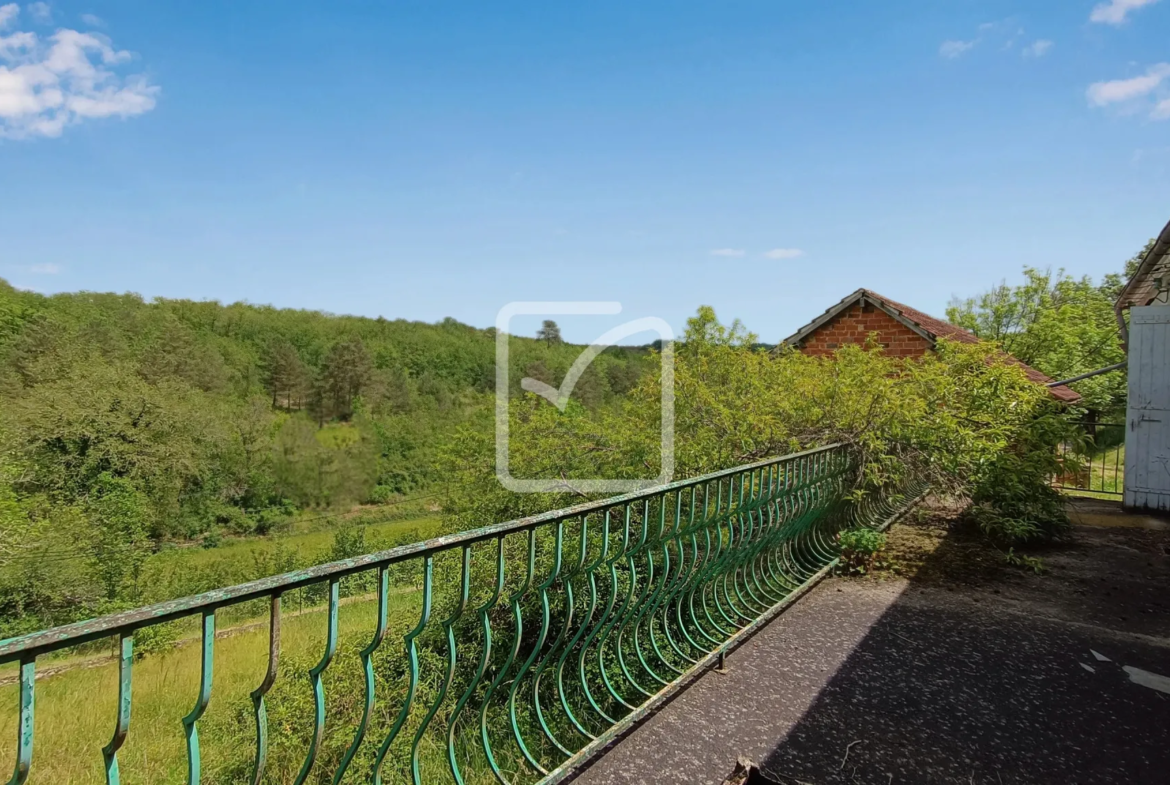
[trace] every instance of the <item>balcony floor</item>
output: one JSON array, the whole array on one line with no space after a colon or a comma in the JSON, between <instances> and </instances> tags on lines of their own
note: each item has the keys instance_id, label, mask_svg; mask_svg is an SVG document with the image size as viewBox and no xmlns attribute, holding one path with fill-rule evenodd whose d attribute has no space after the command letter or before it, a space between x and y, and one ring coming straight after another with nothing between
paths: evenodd
<instances>
[{"instance_id":1,"label":"balcony floor","mask_svg":"<svg viewBox=\"0 0 1170 785\"><path fill-rule=\"evenodd\" d=\"M1041 554L1050 571L1041 577L1004 565L997 553L971 536L955 532L946 512L925 512L891 532L891 552L910 577L879 579L830 579L728 657L728 674L708 673L618 743L573 781L578 785L721 783L740 755L756 761L769 776L787 785L988 783L994 785L1033 783L1137 784L1170 782L1170 694L1134 681L1126 667L1170 677L1170 532L1077 526L1073 540Z\"/></svg>"}]
</instances>

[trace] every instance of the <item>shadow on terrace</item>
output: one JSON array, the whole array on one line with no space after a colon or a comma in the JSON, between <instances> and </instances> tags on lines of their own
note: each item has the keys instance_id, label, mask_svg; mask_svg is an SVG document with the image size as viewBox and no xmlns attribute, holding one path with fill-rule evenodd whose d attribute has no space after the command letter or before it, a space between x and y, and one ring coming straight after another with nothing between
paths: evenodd
<instances>
[{"instance_id":1,"label":"shadow on terrace","mask_svg":"<svg viewBox=\"0 0 1170 785\"><path fill-rule=\"evenodd\" d=\"M1041 554L1048 571L1041 575L1005 564L1002 556L960 525L956 511L936 504L919 510L891 530L889 555L897 570L869 578L829 579L728 658L728 674L710 673L620 742L575 780L578 785L629 783L721 783L741 756L755 761L769 780L787 785L874 784L1166 783L1170 762L1170 626L1170 532L1120 526L1077 526L1071 539Z\"/></svg>"}]
</instances>

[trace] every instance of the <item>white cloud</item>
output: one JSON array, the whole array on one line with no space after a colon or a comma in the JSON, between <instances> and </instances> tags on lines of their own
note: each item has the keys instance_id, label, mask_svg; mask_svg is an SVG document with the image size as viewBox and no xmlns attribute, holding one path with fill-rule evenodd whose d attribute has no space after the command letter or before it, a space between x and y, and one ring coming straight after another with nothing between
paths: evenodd
<instances>
[{"instance_id":1,"label":"white cloud","mask_svg":"<svg viewBox=\"0 0 1170 785\"><path fill-rule=\"evenodd\" d=\"M1090 16L1090 21L1115 25L1120 25L1127 21L1128 14L1137 9L1153 4L1159 0L1110 0L1094 7Z\"/></svg>"},{"instance_id":2,"label":"white cloud","mask_svg":"<svg viewBox=\"0 0 1170 785\"><path fill-rule=\"evenodd\" d=\"M19 6L13 2L5 5L0 5L0 30L4 30L9 24L9 23L19 15Z\"/></svg>"},{"instance_id":3,"label":"white cloud","mask_svg":"<svg viewBox=\"0 0 1170 785\"><path fill-rule=\"evenodd\" d=\"M952 40L945 41L940 45L939 53L943 58L952 59L958 58L977 45L978 39L970 41Z\"/></svg>"},{"instance_id":4,"label":"white cloud","mask_svg":"<svg viewBox=\"0 0 1170 785\"><path fill-rule=\"evenodd\" d=\"M771 259L792 259L800 257L804 255L804 251L796 248L778 248L765 252L764 257Z\"/></svg>"},{"instance_id":5,"label":"white cloud","mask_svg":"<svg viewBox=\"0 0 1170 785\"><path fill-rule=\"evenodd\" d=\"M975 48L980 46L997 48L1001 52L1015 49L1024 39L1026 32L1015 17L1009 17L1001 20L983 23L978 26L975 36L969 40L959 39L946 40L939 46L939 55L946 59L956 59L965 55ZM1020 48L1023 57L1042 57L1054 44L1053 40L1037 39L1032 43Z\"/></svg>"},{"instance_id":6,"label":"white cloud","mask_svg":"<svg viewBox=\"0 0 1170 785\"><path fill-rule=\"evenodd\" d=\"M1144 75L1127 79L1094 82L1087 90L1087 97L1093 106L1103 106L1114 103L1129 101L1146 95L1157 89L1170 74L1170 63L1160 63L1149 67Z\"/></svg>"},{"instance_id":7,"label":"white cloud","mask_svg":"<svg viewBox=\"0 0 1170 785\"><path fill-rule=\"evenodd\" d=\"M26 6L26 9L32 17L35 22L42 24L49 24L52 20L52 10L50 6L47 2L35 2Z\"/></svg>"},{"instance_id":8,"label":"white cloud","mask_svg":"<svg viewBox=\"0 0 1170 785\"><path fill-rule=\"evenodd\" d=\"M725 257L743 257L746 253L744 249L725 248L715 249L710 252L712 256Z\"/></svg>"},{"instance_id":9,"label":"white cloud","mask_svg":"<svg viewBox=\"0 0 1170 785\"><path fill-rule=\"evenodd\" d=\"M61 269L58 265L50 263L42 264L33 265L28 268L28 272L35 274L54 275L61 273Z\"/></svg>"},{"instance_id":10,"label":"white cloud","mask_svg":"<svg viewBox=\"0 0 1170 785\"><path fill-rule=\"evenodd\" d=\"M160 89L142 75L120 76L115 69L133 58L129 52L116 49L104 35L62 28L44 39L31 32L17 32L0 36L0 138L57 137L68 126L86 119L135 116L153 110ZM3 5L0 9L0 28L13 17Z\"/></svg>"},{"instance_id":11,"label":"white cloud","mask_svg":"<svg viewBox=\"0 0 1170 785\"><path fill-rule=\"evenodd\" d=\"M105 23L103 19L95 14L87 13L81 15L81 20L87 25L91 27L104 27Z\"/></svg>"},{"instance_id":12,"label":"white cloud","mask_svg":"<svg viewBox=\"0 0 1170 785\"><path fill-rule=\"evenodd\" d=\"M1164 83L1170 84L1170 63L1164 62L1149 66L1143 75L1126 79L1096 82L1089 86L1086 93L1090 105L1100 107L1115 104L1125 104L1129 110L1142 111L1149 107L1148 101L1142 101L1148 96L1156 102L1150 110L1150 118L1157 120L1170 119L1170 98L1165 97L1165 90L1159 90Z\"/></svg>"},{"instance_id":13,"label":"white cloud","mask_svg":"<svg viewBox=\"0 0 1170 785\"><path fill-rule=\"evenodd\" d=\"M1021 54L1025 57L1033 57L1037 58L1042 57L1052 48L1055 42L1045 39L1040 39L1021 49Z\"/></svg>"}]
</instances>

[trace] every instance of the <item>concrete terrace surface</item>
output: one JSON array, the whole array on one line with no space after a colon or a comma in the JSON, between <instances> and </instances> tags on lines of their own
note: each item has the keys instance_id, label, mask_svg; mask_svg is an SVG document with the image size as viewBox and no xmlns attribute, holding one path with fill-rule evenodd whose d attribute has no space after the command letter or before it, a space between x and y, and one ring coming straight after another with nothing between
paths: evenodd
<instances>
[{"instance_id":1,"label":"concrete terrace surface","mask_svg":"<svg viewBox=\"0 0 1170 785\"><path fill-rule=\"evenodd\" d=\"M901 573L871 578L831 578L727 657L728 674L708 672L576 777L576 785L722 783L740 756L756 761L768 776L787 785L942 783L1131 785L1170 783L1170 697L1141 672L1170 676L1170 533L1143 529L1077 526L1071 539L1040 553L1048 571L1041 575L1005 564L1001 554L958 525L953 512L928 508L890 531L890 558Z\"/></svg>"}]
</instances>

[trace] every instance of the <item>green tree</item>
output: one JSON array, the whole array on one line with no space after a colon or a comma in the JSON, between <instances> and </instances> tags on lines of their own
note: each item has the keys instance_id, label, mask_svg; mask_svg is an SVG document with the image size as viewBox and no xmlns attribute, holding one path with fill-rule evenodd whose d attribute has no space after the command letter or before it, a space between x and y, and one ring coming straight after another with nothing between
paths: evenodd
<instances>
[{"instance_id":1,"label":"green tree","mask_svg":"<svg viewBox=\"0 0 1170 785\"><path fill-rule=\"evenodd\" d=\"M1125 284L1135 275L1141 263L1154 246L1156 239L1151 238L1140 251L1125 262L1122 274L1110 273L1104 277L1102 287L1106 292L1111 300L1116 300Z\"/></svg>"},{"instance_id":2,"label":"green tree","mask_svg":"<svg viewBox=\"0 0 1170 785\"><path fill-rule=\"evenodd\" d=\"M713 307L704 305L699 307L695 316L688 318L683 343L684 347L695 350L702 350L713 347L725 346L740 347L755 344L758 340L758 336L746 330L739 319L735 319L729 326L725 326L718 318Z\"/></svg>"},{"instance_id":3,"label":"green tree","mask_svg":"<svg viewBox=\"0 0 1170 785\"><path fill-rule=\"evenodd\" d=\"M973 298L953 301L946 313L949 320L1002 347L1005 351L1054 379L1068 378L1120 362L1125 358L1113 309L1113 284L1108 280L1097 286L1089 277L1077 279L1063 273L1024 268L1024 284L1013 286L1003 283ZM1125 373L1116 371L1072 385L1083 396L1085 408L1110 412L1125 404Z\"/></svg>"},{"instance_id":4,"label":"green tree","mask_svg":"<svg viewBox=\"0 0 1170 785\"><path fill-rule=\"evenodd\" d=\"M543 320L541 328L538 330L536 335L537 339L543 341L550 346L562 343L562 338L559 326L554 320Z\"/></svg>"},{"instance_id":5,"label":"green tree","mask_svg":"<svg viewBox=\"0 0 1170 785\"><path fill-rule=\"evenodd\" d=\"M150 552L150 506L145 496L126 479L103 473L93 487L86 507L92 522L92 538L90 542L90 557L91 567L103 588L107 600L118 600L129 587L136 596L143 565Z\"/></svg>"},{"instance_id":6,"label":"green tree","mask_svg":"<svg viewBox=\"0 0 1170 785\"><path fill-rule=\"evenodd\" d=\"M144 506L151 549L225 530L241 534L262 530L300 508L340 507L370 500L375 484L392 493L424 493L444 481L436 455L463 424L490 435L496 335L447 318L434 325L397 319L370 319L256 305L143 298L137 295L85 292L46 295L18 290L0 279L0 634L75 620L108 609L107 584L118 584L124 602L133 576L100 578L90 569L98 503L114 481L120 489L101 505L112 506L122 491ZM652 352L633 347L605 352L591 367L578 391L596 411L618 406L653 364ZM537 360L563 374L580 350L563 343L513 336L514 374ZM164 579L149 570L141 583L155 600L253 577L216 571ZM112 513L101 519L106 533L117 531Z\"/></svg>"},{"instance_id":7,"label":"green tree","mask_svg":"<svg viewBox=\"0 0 1170 785\"><path fill-rule=\"evenodd\" d=\"M278 339L270 346L265 360L264 375L264 385L272 397L272 407L281 407L290 411L301 408L305 405L312 386L311 374L294 346L286 339Z\"/></svg>"},{"instance_id":8,"label":"green tree","mask_svg":"<svg viewBox=\"0 0 1170 785\"><path fill-rule=\"evenodd\" d=\"M19 332L14 333L8 345L7 365L25 388L29 388L41 383L50 382L58 378L80 359L76 355L76 345L71 342L68 327L44 313L35 313L29 315Z\"/></svg>"},{"instance_id":9,"label":"green tree","mask_svg":"<svg viewBox=\"0 0 1170 785\"><path fill-rule=\"evenodd\" d=\"M706 306L693 318L675 362L675 477L692 476L823 444L843 442L856 451L860 468L858 490L877 487L911 476L931 479L939 490L973 494L990 478L989 469L1040 418L1050 425L1043 448L1051 452L1063 421L1049 417L1049 396L989 344L969 345L941 341L938 351L916 361L901 360L851 345L826 359L788 350L775 355L755 348L753 337L740 325L724 326ZM473 421L459 431L444 451L444 472L455 479L449 511L456 528L476 526L569 505L581 499L573 484L576 478L638 479L656 476L659 470L660 380L650 373L618 405L593 411L571 400L564 413L531 395L510 400L510 468L516 477L562 478L563 490L548 494L511 494L500 488L493 475L495 444L490 430ZM1033 483L1039 473L1031 473L1026 492L1045 493ZM1058 520L1044 531L1050 535L1059 529Z\"/></svg>"},{"instance_id":10,"label":"green tree","mask_svg":"<svg viewBox=\"0 0 1170 785\"><path fill-rule=\"evenodd\" d=\"M342 420L348 420L353 417L355 401L370 383L373 368L372 361L361 338L354 336L338 342L331 348L323 364L320 380L320 393L327 411Z\"/></svg>"},{"instance_id":11,"label":"green tree","mask_svg":"<svg viewBox=\"0 0 1170 785\"><path fill-rule=\"evenodd\" d=\"M223 496L226 501L252 508L264 507L276 500L272 473L273 439L276 421L264 398L256 397L235 408L230 419L233 436L231 445L225 445L223 458L224 466L225 484Z\"/></svg>"},{"instance_id":12,"label":"green tree","mask_svg":"<svg viewBox=\"0 0 1170 785\"><path fill-rule=\"evenodd\" d=\"M226 479L220 451L231 442L219 406L204 394L179 381L152 386L128 368L97 362L76 367L63 379L36 386L36 394L17 399L8 411L11 439L9 446L23 467L20 486L25 493L43 492L66 502L85 500L104 475L128 480L147 497L154 509L155 535L175 534L182 506L218 495Z\"/></svg>"},{"instance_id":13,"label":"green tree","mask_svg":"<svg viewBox=\"0 0 1170 785\"><path fill-rule=\"evenodd\" d=\"M166 380L180 379L199 389L209 392L220 392L226 389L228 382L228 374L221 356L210 347L198 341L193 331L175 318L167 318L164 322L161 329L144 351L140 365L140 372L149 382L156 383Z\"/></svg>"},{"instance_id":14,"label":"green tree","mask_svg":"<svg viewBox=\"0 0 1170 785\"><path fill-rule=\"evenodd\" d=\"M354 424L333 424L320 429L304 418L295 416L285 420L274 440L273 475L275 490L281 496L291 499L303 507L343 506L361 501L367 498L376 481L377 467L376 441L367 422L357 417Z\"/></svg>"},{"instance_id":15,"label":"green tree","mask_svg":"<svg viewBox=\"0 0 1170 785\"><path fill-rule=\"evenodd\" d=\"M371 395L372 401L371 408L381 414L396 415L411 411L415 407L417 395L411 379L401 367L395 367L375 372L372 387L376 391Z\"/></svg>"}]
</instances>

